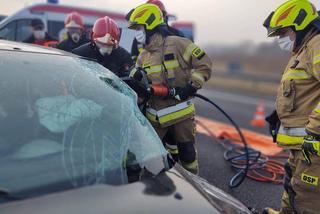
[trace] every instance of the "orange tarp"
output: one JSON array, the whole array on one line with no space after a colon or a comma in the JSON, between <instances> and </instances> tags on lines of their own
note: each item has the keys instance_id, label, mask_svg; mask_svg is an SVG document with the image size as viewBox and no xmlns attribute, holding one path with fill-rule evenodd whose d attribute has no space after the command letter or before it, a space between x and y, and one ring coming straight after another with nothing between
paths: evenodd
<instances>
[{"instance_id":1,"label":"orange tarp","mask_svg":"<svg viewBox=\"0 0 320 214\"><path fill-rule=\"evenodd\" d=\"M197 116L196 118L197 124L197 132L209 136L213 135L218 138L223 139L229 139L234 140L235 143L242 143L239 134L233 126L222 123L216 121L201 117ZM271 137L251 131L245 129L241 129L246 140L249 146L254 149L261 151L264 155L275 155L283 151L283 149L279 147L273 142Z\"/></svg>"}]
</instances>

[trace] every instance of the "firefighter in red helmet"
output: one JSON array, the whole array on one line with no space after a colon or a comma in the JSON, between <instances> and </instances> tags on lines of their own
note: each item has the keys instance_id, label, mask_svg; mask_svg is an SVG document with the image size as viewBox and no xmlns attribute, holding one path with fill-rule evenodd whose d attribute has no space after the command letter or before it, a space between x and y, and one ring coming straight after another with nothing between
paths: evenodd
<instances>
[{"instance_id":1,"label":"firefighter in red helmet","mask_svg":"<svg viewBox=\"0 0 320 214\"><path fill-rule=\"evenodd\" d=\"M78 55L85 57L94 59L105 67L109 69L119 77L128 76L129 70L134 64L130 54L123 48L119 46L120 38L120 31L115 21L110 18L106 16L106 17L97 19L94 25L90 42L81 46L81 47L74 49L72 52Z\"/></svg>"},{"instance_id":2,"label":"firefighter in red helmet","mask_svg":"<svg viewBox=\"0 0 320 214\"><path fill-rule=\"evenodd\" d=\"M67 35L67 39L64 40L60 42L57 46L59 49L71 52L74 49L84 44L89 42L85 35L85 28L83 20L80 14L76 12L72 12L66 16L64 23L65 24L65 28Z\"/></svg>"}]
</instances>

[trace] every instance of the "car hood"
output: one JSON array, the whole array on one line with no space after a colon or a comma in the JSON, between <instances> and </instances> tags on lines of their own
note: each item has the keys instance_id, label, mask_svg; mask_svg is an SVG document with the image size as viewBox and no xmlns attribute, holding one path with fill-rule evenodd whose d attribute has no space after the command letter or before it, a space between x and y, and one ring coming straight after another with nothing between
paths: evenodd
<instances>
[{"instance_id":1,"label":"car hood","mask_svg":"<svg viewBox=\"0 0 320 214\"><path fill-rule=\"evenodd\" d=\"M197 176L193 177L181 172L183 169L176 167L168 171L160 174L152 178L144 179L143 181L121 186L97 185L56 193L40 197L2 204L0 204L1 214L23 214L87 214L124 213L135 213L139 214L146 213L150 214L177 213L191 214L198 213L204 214L209 213L246 213L239 209L234 212L227 207L224 207L217 203L205 194L203 190L198 190L199 180L193 183L192 178L197 180Z\"/></svg>"}]
</instances>

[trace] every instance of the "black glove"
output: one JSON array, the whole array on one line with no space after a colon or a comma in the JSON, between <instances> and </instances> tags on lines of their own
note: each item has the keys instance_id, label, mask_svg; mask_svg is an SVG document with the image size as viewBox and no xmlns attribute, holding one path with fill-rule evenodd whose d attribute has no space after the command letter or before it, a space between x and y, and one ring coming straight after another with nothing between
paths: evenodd
<instances>
[{"instance_id":1,"label":"black glove","mask_svg":"<svg viewBox=\"0 0 320 214\"><path fill-rule=\"evenodd\" d=\"M132 68L130 72L130 75L129 76L138 81L141 81L146 73L146 72L143 68L139 67L135 67L137 68Z\"/></svg>"},{"instance_id":2,"label":"black glove","mask_svg":"<svg viewBox=\"0 0 320 214\"><path fill-rule=\"evenodd\" d=\"M126 84L130 86L130 88L134 90L137 93L138 97L146 98L151 96L150 91L146 88L144 84L131 77L125 77L121 78Z\"/></svg>"},{"instance_id":3,"label":"black glove","mask_svg":"<svg viewBox=\"0 0 320 214\"><path fill-rule=\"evenodd\" d=\"M264 119L269 123L269 131L273 139L273 142L276 142L276 140L279 128L280 128L281 123L277 114L276 110L274 110L269 116Z\"/></svg>"},{"instance_id":4,"label":"black glove","mask_svg":"<svg viewBox=\"0 0 320 214\"><path fill-rule=\"evenodd\" d=\"M171 90L171 95L176 99L181 101L186 100L190 97L194 95L197 91L197 89L190 84L189 83L184 87L177 87Z\"/></svg>"}]
</instances>

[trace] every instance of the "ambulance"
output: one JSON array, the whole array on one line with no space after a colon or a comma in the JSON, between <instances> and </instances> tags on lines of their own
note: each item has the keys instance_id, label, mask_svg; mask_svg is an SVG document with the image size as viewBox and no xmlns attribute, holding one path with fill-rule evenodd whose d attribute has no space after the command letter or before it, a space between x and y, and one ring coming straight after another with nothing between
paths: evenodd
<instances>
[{"instance_id":1,"label":"ambulance","mask_svg":"<svg viewBox=\"0 0 320 214\"><path fill-rule=\"evenodd\" d=\"M22 42L31 35L31 31L30 24L32 19L37 18L41 19L45 23L45 27L50 36L51 36L57 40L64 40L66 35L64 27L64 20L67 15L72 12L77 12L82 15L85 23L86 35L90 39L91 30L96 20L101 17L108 16L116 21L121 31L121 36L120 45L130 52L134 36L134 32L127 28L127 22L125 19L125 14L116 12L70 6L58 4L44 3L46 4L35 4L22 9L14 14L5 18L5 19L0 22L0 39ZM194 25L190 22L183 22L177 21L177 19L174 15L170 15L169 20L172 26L180 30L187 37L192 40L194 39Z\"/></svg>"},{"instance_id":2,"label":"ambulance","mask_svg":"<svg viewBox=\"0 0 320 214\"><path fill-rule=\"evenodd\" d=\"M0 39L15 41L23 41L31 35L31 31L30 24L32 19L37 18L41 19L45 23L45 27L47 31L51 36L57 40L61 40L65 34L64 27L64 20L67 15L72 12L77 12L82 15L85 23L87 37L90 37L92 27L94 23L97 19L101 17L108 16L116 21L118 25L122 32L121 40L120 45L128 50L131 50L131 47L134 36L134 31L127 29L127 23L125 19L125 14L109 11L105 11L71 6L67 6L59 4L51 4L47 3L45 4L37 4L24 8L16 13L12 15L7 17L0 22Z\"/></svg>"}]
</instances>

